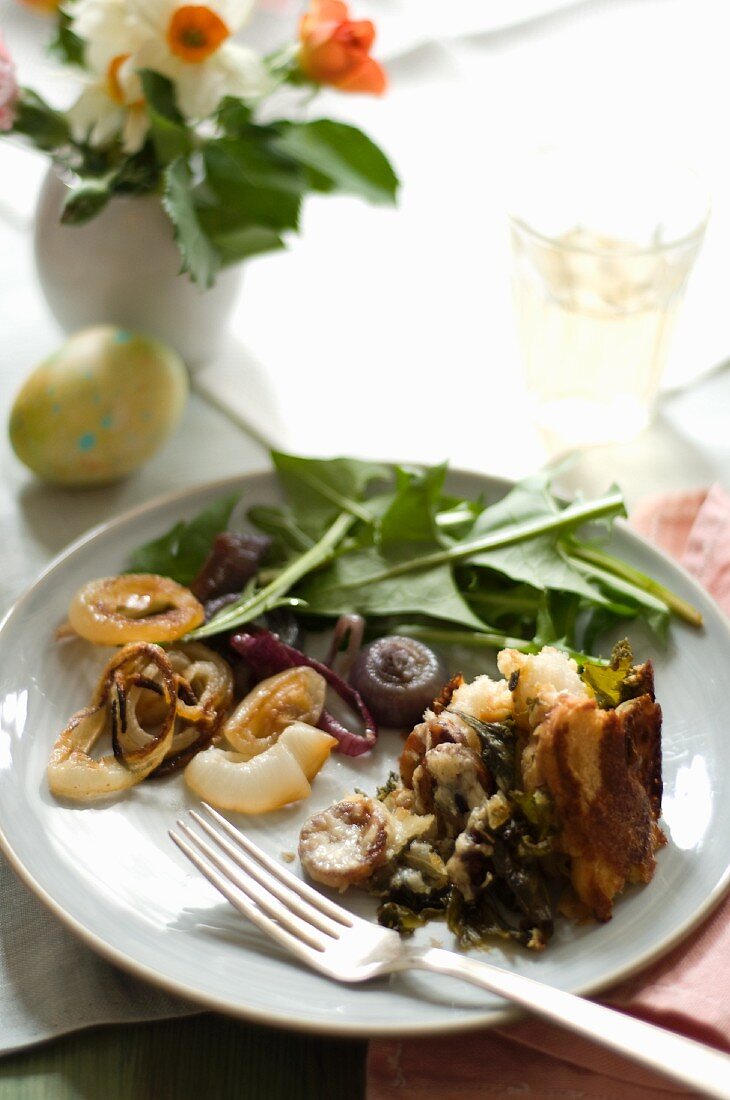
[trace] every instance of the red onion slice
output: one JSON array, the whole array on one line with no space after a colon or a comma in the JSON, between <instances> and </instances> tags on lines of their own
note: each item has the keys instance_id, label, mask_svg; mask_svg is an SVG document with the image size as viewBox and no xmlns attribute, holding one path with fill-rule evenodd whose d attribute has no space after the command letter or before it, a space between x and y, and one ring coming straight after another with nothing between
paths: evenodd
<instances>
[{"instance_id":1,"label":"red onion slice","mask_svg":"<svg viewBox=\"0 0 730 1100\"><path fill-rule=\"evenodd\" d=\"M348 614L340 616L335 626L329 650L324 662L329 667L334 669L337 661L340 671L340 675L344 678L349 676L352 665L361 648L365 626L365 619L358 614ZM338 662L338 657L344 645L344 651Z\"/></svg>"}]
</instances>

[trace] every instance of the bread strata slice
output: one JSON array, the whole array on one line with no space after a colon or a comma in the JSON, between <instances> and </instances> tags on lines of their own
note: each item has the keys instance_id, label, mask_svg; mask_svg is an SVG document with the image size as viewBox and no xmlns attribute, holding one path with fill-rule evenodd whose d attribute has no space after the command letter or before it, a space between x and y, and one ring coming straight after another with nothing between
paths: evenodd
<instances>
[{"instance_id":1,"label":"bread strata slice","mask_svg":"<svg viewBox=\"0 0 730 1100\"><path fill-rule=\"evenodd\" d=\"M576 895L589 914L603 921L610 919L613 900L628 883L649 882L654 875L656 850L667 842L658 824L661 801L661 707L647 694L610 709L600 709L594 699L571 696L558 700L534 731L534 760L527 789L546 788L551 797L558 826L557 846L570 860L570 877Z\"/></svg>"},{"instance_id":2,"label":"bread strata slice","mask_svg":"<svg viewBox=\"0 0 730 1100\"><path fill-rule=\"evenodd\" d=\"M658 823L662 799L661 710L655 700L651 663L632 667L627 642L620 648L621 665L599 666L605 691L596 692L571 658L550 646L531 656L514 650L501 651L497 662L504 679L479 676L469 684L455 676L406 738L398 768L373 799L357 795L388 818L384 863L351 870L337 886L362 885L382 898L378 920L405 933L440 914L463 946L485 943L496 934L541 951L551 936L555 913L604 921L611 917L614 898L630 883L649 882L655 871L655 853L666 841ZM326 869L314 855L331 845L332 836L323 834L321 846L300 845L303 866L312 878L327 883ZM303 838L323 824L314 818L302 831Z\"/></svg>"}]
</instances>

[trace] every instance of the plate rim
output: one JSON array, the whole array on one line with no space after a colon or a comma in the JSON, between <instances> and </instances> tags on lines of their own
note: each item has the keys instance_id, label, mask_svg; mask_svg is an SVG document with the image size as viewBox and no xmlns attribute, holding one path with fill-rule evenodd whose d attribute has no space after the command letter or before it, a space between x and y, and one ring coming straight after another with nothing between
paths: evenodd
<instances>
[{"instance_id":1,"label":"plate rim","mask_svg":"<svg viewBox=\"0 0 730 1100\"><path fill-rule=\"evenodd\" d=\"M59 921L96 954L143 981L200 1008L270 1026L287 1028L301 1033L359 1038L394 1037L412 1037L473 1031L482 1028L499 1028L530 1016L522 1009L512 1008L484 1011L470 1010L459 1015L453 1022L396 1026L390 1023L364 1025L339 1019L330 1023L308 1020L277 1009L262 1010L228 1002L214 995L190 990L185 983L163 974L108 942L66 910L35 877L16 854L0 820L0 850L20 879ZM41 583L79 550L114 528L162 507L166 508L200 492L211 494L256 478L276 476L271 466L255 468L243 473L206 481L158 495L95 525L71 542L54 557L12 603L0 621L0 635ZM677 946L713 912L730 888L730 857L723 873L692 915L654 948L605 977L578 985L570 991L579 996L589 996L614 987L650 966ZM624 536L658 557L681 576L702 601L709 600L726 635L730 650L730 620L700 583L677 562L619 518L615 521ZM510 479L466 468L448 466L448 473L508 487L516 483Z\"/></svg>"}]
</instances>

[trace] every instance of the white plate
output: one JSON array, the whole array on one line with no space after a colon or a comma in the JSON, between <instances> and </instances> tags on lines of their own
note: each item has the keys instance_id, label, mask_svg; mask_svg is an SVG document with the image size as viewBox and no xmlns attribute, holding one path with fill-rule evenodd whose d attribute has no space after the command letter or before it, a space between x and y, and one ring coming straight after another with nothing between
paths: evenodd
<instances>
[{"instance_id":1,"label":"white plate","mask_svg":"<svg viewBox=\"0 0 730 1100\"><path fill-rule=\"evenodd\" d=\"M146 506L91 532L58 558L13 608L0 629L0 840L15 869L61 920L104 956L142 978L209 1007L276 1025L330 1033L372 1035L438 1032L502 1023L508 1018L501 1001L454 981L427 974L398 975L355 988L337 985L297 964L237 915L171 844L166 831L193 801L179 776L143 784L109 805L84 808L61 806L47 792L45 770L49 750L68 716L85 703L102 661L84 642L55 645L52 630L63 618L71 594L87 579L119 571L132 549L230 490L241 488L250 504L278 498L273 474L261 474L193 489ZM695 583L645 543L623 528L614 535L617 549L632 563L675 589L701 609L706 619L702 632L675 623L667 651L654 651L658 697L664 709L665 823L670 845L659 854L655 879L647 888L631 888L619 901L609 924L578 927L561 924L548 950L542 956L495 945L490 959L561 988L590 993L623 978L676 943L721 896L729 877L727 837L730 833L730 753L727 749L727 687L730 664L730 632L725 618ZM244 824L251 836L274 855L294 851L301 820L356 785L370 791L391 769L400 739L386 736L370 758L333 757L316 781L310 801ZM506 486L474 475L452 473L449 486L458 493L502 495ZM426 941L451 942L442 924L432 924L418 933ZM371 899L352 893L345 900L360 912L372 913ZM647 654L646 640L633 632L638 657Z\"/></svg>"}]
</instances>

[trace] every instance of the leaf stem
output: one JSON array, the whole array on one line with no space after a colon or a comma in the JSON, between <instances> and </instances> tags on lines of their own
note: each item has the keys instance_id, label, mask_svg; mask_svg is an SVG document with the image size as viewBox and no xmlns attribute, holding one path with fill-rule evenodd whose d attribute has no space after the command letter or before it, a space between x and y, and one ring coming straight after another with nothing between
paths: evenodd
<instances>
[{"instance_id":1,"label":"leaf stem","mask_svg":"<svg viewBox=\"0 0 730 1100\"><path fill-rule=\"evenodd\" d=\"M347 512L363 522L372 525L373 517L367 509L356 501L341 494L338 490L317 478L310 470L305 473L300 472L299 477L307 486L340 508L342 512Z\"/></svg>"},{"instance_id":2,"label":"leaf stem","mask_svg":"<svg viewBox=\"0 0 730 1100\"><path fill-rule=\"evenodd\" d=\"M571 556L614 575L626 581L658 599L682 620L697 628L703 624L702 614L685 600L657 581L624 562L597 548L571 544L569 552Z\"/></svg>"},{"instance_id":3,"label":"leaf stem","mask_svg":"<svg viewBox=\"0 0 730 1100\"><path fill-rule=\"evenodd\" d=\"M457 510L456 508L437 513L436 518L436 523L440 528L444 529L471 521L473 522L475 518L474 512L469 507L463 507Z\"/></svg>"},{"instance_id":4,"label":"leaf stem","mask_svg":"<svg viewBox=\"0 0 730 1100\"><path fill-rule=\"evenodd\" d=\"M267 585L260 589L252 596L246 596L225 608L217 615L185 637L189 639L204 638L236 627L250 621L281 603L282 598L296 582L327 559L355 521L355 516L342 512L319 541L285 568Z\"/></svg>"},{"instance_id":5,"label":"leaf stem","mask_svg":"<svg viewBox=\"0 0 730 1100\"><path fill-rule=\"evenodd\" d=\"M449 645L459 645L472 648L504 649L509 648L530 654L538 653L545 643L516 638L493 632L461 631L435 627L430 627L419 624L399 624L393 629L399 633L423 640ZM609 664L607 660L582 653L555 641L550 643L575 660L577 664L582 665L588 661L605 667Z\"/></svg>"},{"instance_id":6,"label":"leaf stem","mask_svg":"<svg viewBox=\"0 0 730 1100\"><path fill-rule=\"evenodd\" d=\"M569 506L557 514L519 523L445 549L401 562L368 577L342 583L341 589L375 583L395 576L461 560L484 551L507 546L548 533L559 533L597 519L623 511L623 500L620 492L613 492L596 501L579 503Z\"/></svg>"}]
</instances>

